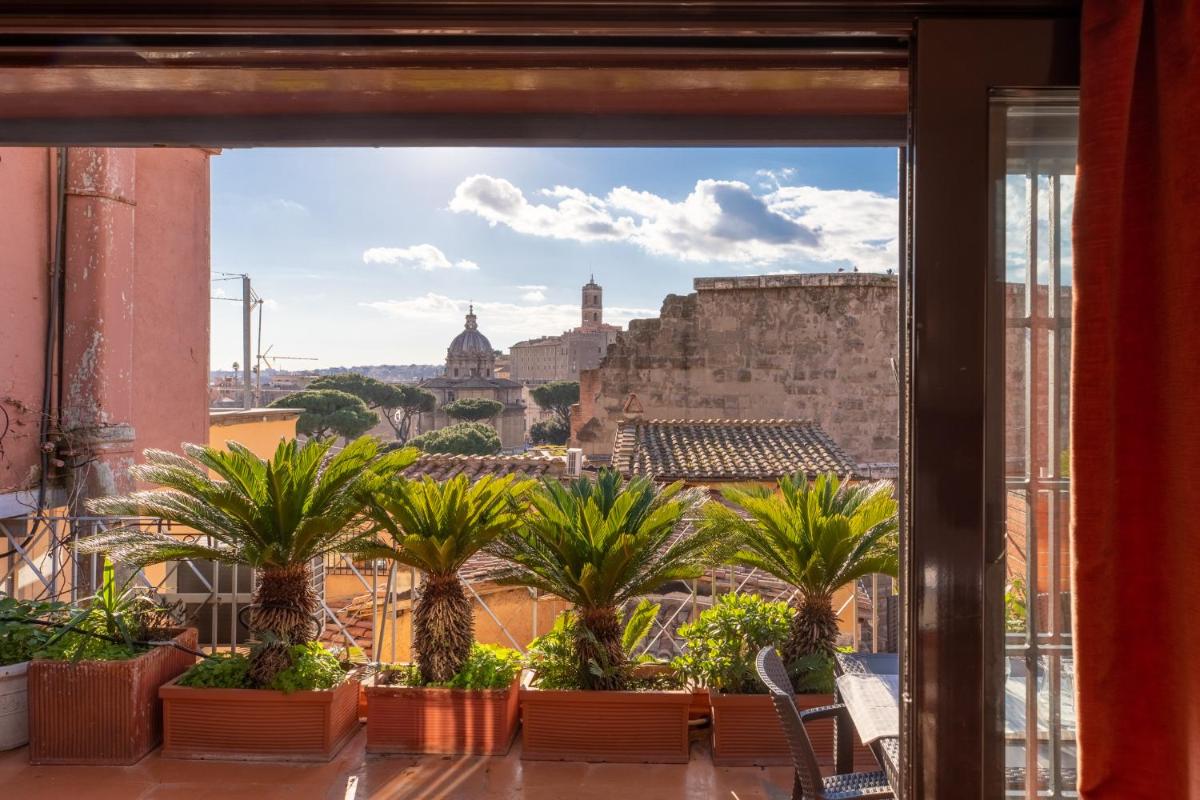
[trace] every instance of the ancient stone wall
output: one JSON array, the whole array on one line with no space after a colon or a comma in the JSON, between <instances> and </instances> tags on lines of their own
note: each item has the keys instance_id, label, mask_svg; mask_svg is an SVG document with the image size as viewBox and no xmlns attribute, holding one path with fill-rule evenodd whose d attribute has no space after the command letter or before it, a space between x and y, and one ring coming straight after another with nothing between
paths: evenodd
<instances>
[{"instance_id":1,"label":"ancient stone wall","mask_svg":"<svg viewBox=\"0 0 1200 800\"><path fill-rule=\"evenodd\" d=\"M898 341L897 281L894 276L858 273L695 279L695 294L666 297L659 318L633 321L610 348L599 369L581 375L581 400L572 418L572 442L591 456L609 456L618 420L636 415L648 419L734 419L797 418L815 420L859 463L896 463L898 459L898 389L895 369Z\"/></svg>"}]
</instances>

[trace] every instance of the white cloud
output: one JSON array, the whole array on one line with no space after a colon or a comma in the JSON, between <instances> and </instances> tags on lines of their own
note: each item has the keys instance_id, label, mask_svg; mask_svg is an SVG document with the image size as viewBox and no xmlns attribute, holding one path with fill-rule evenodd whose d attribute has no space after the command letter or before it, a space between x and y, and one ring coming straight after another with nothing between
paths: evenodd
<instances>
[{"instance_id":1,"label":"white cloud","mask_svg":"<svg viewBox=\"0 0 1200 800\"><path fill-rule=\"evenodd\" d=\"M522 290L521 299L527 302L540 302L545 300L545 293L548 287L544 285L520 285L516 288Z\"/></svg>"},{"instance_id":2,"label":"white cloud","mask_svg":"<svg viewBox=\"0 0 1200 800\"><path fill-rule=\"evenodd\" d=\"M374 247L363 251L362 258L364 263L384 263L429 272L440 270L456 269L466 271L474 271L480 268L476 262L466 259L461 259L453 262L436 246L429 244L418 244L406 248L386 247Z\"/></svg>"},{"instance_id":3,"label":"white cloud","mask_svg":"<svg viewBox=\"0 0 1200 800\"><path fill-rule=\"evenodd\" d=\"M488 336L494 347L507 348L515 341L560 332L580 325L579 306L570 304L535 303L517 304L501 302L475 301L473 305L481 332ZM432 292L419 296L403 299L363 302L359 305L408 322L418 322L433 327L442 327L450 337L453 331L460 329L471 300L453 298ZM613 324L625 324L631 319L657 316L658 309L605 306L605 320ZM433 336L438 331L426 329L429 336Z\"/></svg>"},{"instance_id":4,"label":"white cloud","mask_svg":"<svg viewBox=\"0 0 1200 800\"><path fill-rule=\"evenodd\" d=\"M260 198L253 201L251 208L253 212L257 214L281 216L308 216L310 212L306 206L299 202L285 198Z\"/></svg>"},{"instance_id":5,"label":"white cloud","mask_svg":"<svg viewBox=\"0 0 1200 800\"><path fill-rule=\"evenodd\" d=\"M602 198L572 187L558 186L538 192L547 202L530 201L519 187L502 178L479 174L460 182L450 202L449 210L477 215L493 225L503 225L525 235L583 242L601 241L630 243L654 254L692 262L738 262L758 269L782 260L802 260L879 272L897 266L898 200L867 191L826 190L815 187L778 185L780 180L792 177L792 170L762 171L774 182L761 194L740 181L700 180L683 200L676 201L645 191L619 185Z\"/></svg>"}]
</instances>

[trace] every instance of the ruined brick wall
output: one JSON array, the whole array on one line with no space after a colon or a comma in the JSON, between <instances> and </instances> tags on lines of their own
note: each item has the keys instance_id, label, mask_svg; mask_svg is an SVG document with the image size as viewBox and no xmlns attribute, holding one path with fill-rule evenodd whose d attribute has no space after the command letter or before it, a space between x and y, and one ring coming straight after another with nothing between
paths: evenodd
<instances>
[{"instance_id":1,"label":"ruined brick wall","mask_svg":"<svg viewBox=\"0 0 1200 800\"><path fill-rule=\"evenodd\" d=\"M639 415L646 419L807 418L819 423L856 461L895 463L898 459L898 390L894 365L898 343L897 283L895 276L855 273L695 279L695 294L666 297L659 318L631 321L628 332L622 333L599 368L581 378L581 401L572 419L573 443L592 455L610 455L617 422L625 416Z\"/></svg>"}]
</instances>

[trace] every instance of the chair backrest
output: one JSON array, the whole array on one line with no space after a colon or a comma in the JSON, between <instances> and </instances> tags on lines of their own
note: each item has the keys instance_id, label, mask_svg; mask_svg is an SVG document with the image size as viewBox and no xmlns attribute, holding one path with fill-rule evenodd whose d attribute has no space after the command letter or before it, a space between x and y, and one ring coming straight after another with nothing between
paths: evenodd
<instances>
[{"instance_id":1,"label":"chair backrest","mask_svg":"<svg viewBox=\"0 0 1200 800\"><path fill-rule=\"evenodd\" d=\"M761 681L769 690L789 746L799 782L806 800L824 800L824 786L815 752L794 700L794 690L782 661L771 646L761 649L756 658L756 670Z\"/></svg>"}]
</instances>

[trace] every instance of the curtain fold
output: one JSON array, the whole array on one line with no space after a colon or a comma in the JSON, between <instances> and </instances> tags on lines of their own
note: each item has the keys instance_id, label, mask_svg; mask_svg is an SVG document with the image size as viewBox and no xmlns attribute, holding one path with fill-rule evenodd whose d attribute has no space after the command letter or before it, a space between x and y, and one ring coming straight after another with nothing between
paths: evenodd
<instances>
[{"instance_id":1,"label":"curtain fold","mask_svg":"<svg viewBox=\"0 0 1200 800\"><path fill-rule=\"evenodd\" d=\"M1079 161L1074 223L1075 258L1072 425L1072 530L1080 793L1090 800L1134 800L1140 798L1200 798L1200 0L1085 0L1083 10Z\"/></svg>"}]
</instances>

